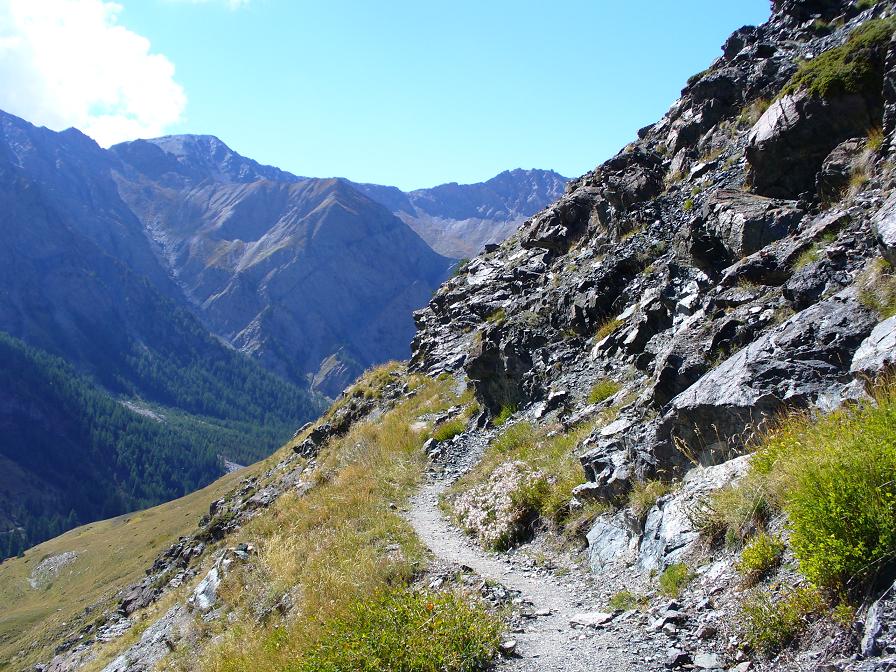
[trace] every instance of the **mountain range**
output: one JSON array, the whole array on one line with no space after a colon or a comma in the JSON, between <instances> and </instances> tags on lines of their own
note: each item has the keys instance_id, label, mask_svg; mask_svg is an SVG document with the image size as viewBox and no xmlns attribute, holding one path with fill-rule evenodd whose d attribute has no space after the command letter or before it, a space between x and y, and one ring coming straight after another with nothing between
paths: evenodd
<instances>
[{"instance_id":1,"label":"mountain range","mask_svg":"<svg viewBox=\"0 0 896 672\"><path fill-rule=\"evenodd\" d=\"M383 203L346 180L305 178L244 158L213 136L175 136L124 143L105 150L75 128L57 133L0 111L0 330L8 339L5 362L23 374L6 382L0 416L6 438L0 446L7 477L0 503L0 528L12 531L4 548L14 550L71 526L185 494L222 474L226 463L248 463L266 455L369 366L391 359L407 358L414 329L412 315L452 271L457 259L435 251L439 228L429 221L426 240L394 213L392 201ZM394 207L407 216L410 203L428 202L413 212L439 214L454 239L470 230L468 248L497 239L539 199L546 205L562 187L562 178L545 171L511 171L481 185L451 185L411 193ZM126 450L122 437L137 433L145 439ZM368 185L370 191L396 196L398 189ZM459 219L476 210L480 219Z\"/></svg>"}]
</instances>

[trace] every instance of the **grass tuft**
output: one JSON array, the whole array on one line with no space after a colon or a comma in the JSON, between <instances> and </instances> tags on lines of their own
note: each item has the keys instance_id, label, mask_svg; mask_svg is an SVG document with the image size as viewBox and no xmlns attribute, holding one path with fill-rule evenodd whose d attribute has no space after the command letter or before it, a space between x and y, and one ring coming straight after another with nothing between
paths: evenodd
<instances>
[{"instance_id":1,"label":"grass tuft","mask_svg":"<svg viewBox=\"0 0 896 672\"><path fill-rule=\"evenodd\" d=\"M635 483L629 495L629 505L637 518L642 519L656 503L659 499L671 491L672 487L670 483L659 480L648 480L646 481L639 481Z\"/></svg>"},{"instance_id":2,"label":"grass tuft","mask_svg":"<svg viewBox=\"0 0 896 672\"><path fill-rule=\"evenodd\" d=\"M296 672L328 672L340 670L412 670L416 672L468 671L485 669L494 657L502 629L501 622L470 601L468 596L450 592L432 593L390 588L378 593L370 599L354 603L347 612L324 623L314 643L298 662L287 669Z\"/></svg>"},{"instance_id":3,"label":"grass tuft","mask_svg":"<svg viewBox=\"0 0 896 672\"><path fill-rule=\"evenodd\" d=\"M597 404L604 401L617 393L620 388L619 384L611 379L607 378L602 378L596 382L589 392L588 401L589 404Z\"/></svg>"},{"instance_id":4,"label":"grass tuft","mask_svg":"<svg viewBox=\"0 0 896 672\"><path fill-rule=\"evenodd\" d=\"M767 575L779 565L785 550L785 544L779 539L761 531L745 546L736 565L737 570L746 578L749 583L755 583Z\"/></svg>"},{"instance_id":5,"label":"grass tuft","mask_svg":"<svg viewBox=\"0 0 896 672\"><path fill-rule=\"evenodd\" d=\"M501 426L509 420L517 410L516 405L503 405L501 408L497 416L493 417L492 424L496 427Z\"/></svg>"},{"instance_id":6,"label":"grass tuft","mask_svg":"<svg viewBox=\"0 0 896 672\"><path fill-rule=\"evenodd\" d=\"M876 312L883 318L889 318L896 314L896 273L891 264L882 258L877 258L872 263L869 268L858 277L857 282L859 289L858 299L863 305Z\"/></svg>"},{"instance_id":7,"label":"grass tuft","mask_svg":"<svg viewBox=\"0 0 896 672\"><path fill-rule=\"evenodd\" d=\"M659 587L661 592L666 596L676 598L680 596L685 588L691 583L695 576L686 564L680 562L669 565L659 576Z\"/></svg>"},{"instance_id":8,"label":"grass tuft","mask_svg":"<svg viewBox=\"0 0 896 672\"><path fill-rule=\"evenodd\" d=\"M462 418L458 417L440 423L434 430L432 436L439 443L447 441L462 433L466 427L466 423Z\"/></svg>"},{"instance_id":9,"label":"grass tuft","mask_svg":"<svg viewBox=\"0 0 896 672\"><path fill-rule=\"evenodd\" d=\"M602 340L616 331L623 325L624 321L616 317L606 319L602 322L595 333L594 340L598 342Z\"/></svg>"},{"instance_id":10,"label":"grass tuft","mask_svg":"<svg viewBox=\"0 0 896 672\"><path fill-rule=\"evenodd\" d=\"M609 608L615 611L628 611L636 609L643 608L648 602L647 598L627 590L622 590L611 596L608 602Z\"/></svg>"},{"instance_id":11,"label":"grass tuft","mask_svg":"<svg viewBox=\"0 0 896 672\"><path fill-rule=\"evenodd\" d=\"M571 515L569 506L574 488L584 482L584 475L573 449L594 429L592 424L581 425L565 433L548 435L545 430L526 422L520 422L509 427L490 443L477 466L453 485L447 493L446 502L449 511L462 527L479 538L484 545L504 549L516 542L526 532L518 526L531 526L537 519L562 527Z\"/></svg>"}]
</instances>

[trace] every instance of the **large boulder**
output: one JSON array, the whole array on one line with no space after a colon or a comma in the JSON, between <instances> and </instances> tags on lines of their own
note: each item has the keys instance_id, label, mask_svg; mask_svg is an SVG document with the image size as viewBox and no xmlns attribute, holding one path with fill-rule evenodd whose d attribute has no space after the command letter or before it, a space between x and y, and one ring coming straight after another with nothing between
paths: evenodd
<instances>
[{"instance_id":1,"label":"large boulder","mask_svg":"<svg viewBox=\"0 0 896 672\"><path fill-rule=\"evenodd\" d=\"M565 253L573 243L587 231L592 220L603 223L609 221L610 215L608 203L599 196L596 189L581 189L572 194L565 195L557 202L534 217L524 230L521 244L525 248L540 248Z\"/></svg>"},{"instance_id":2,"label":"large boulder","mask_svg":"<svg viewBox=\"0 0 896 672\"><path fill-rule=\"evenodd\" d=\"M775 100L751 130L747 138L746 156L749 166L748 178L755 192L762 195L785 198L792 198L813 190L815 177L824 160L838 144L850 138L864 135L875 122L865 99L858 95L847 95L824 99L800 91Z\"/></svg>"},{"instance_id":3,"label":"large boulder","mask_svg":"<svg viewBox=\"0 0 896 672\"><path fill-rule=\"evenodd\" d=\"M874 376L896 365L896 316L887 319L875 326L870 335L861 343L852 360L851 370L855 375Z\"/></svg>"},{"instance_id":4,"label":"large boulder","mask_svg":"<svg viewBox=\"0 0 896 672\"><path fill-rule=\"evenodd\" d=\"M658 446L658 459L662 462L684 466L690 461L711 465L727 459L739 451L758 429L787 407L804 407L841 392L850 381L849 366L858 347L874 326L875 319L872 313L857 302L854 290L846 290L799 313L736 353L672 400L670 408L661 421L658 434L666 443Z\"/></svg>"},{"instance_id":5,"label":"large boulder","mask_svg":"<svg viewBox=\"0 0 896 672\"><path fill-rule=\"evenodd\" d=\"M771 199L736 190L720 189L708 198L700 217L692 221L690 227L690 252L701 265L724 266L734 260L742 258L755 252L795 231L804 214L793 201Z\"/></svg>"},{"instance_id":6,"label":"large boulder","mask_svg":"<svg viewBox=\"0 0 896 672\"><path fill-rule=\"evenodd\" d=\"M852 138L837 145L825 159L815 181L817 195L825 202L833 202L840 199L848 187L853 173L853 167L865 146L865 140L861 138Z\"/></svg>"},{"instance_id":7,"label":"large boulder","mask_svg":"<svg viewBox=\"0 0 896 672\"><path fill-rule=\"evenodd\" d=\"M880 248L883 255L890 263L896 265L896 192L886 200L884 204L872 219L872 226L877 243Z\"/></svg>"},{"instance_id":8,"label":"large boulder","mask_svg":"<svg viewBox=\"0 0 896 672\"><path fill-rule=\"evenodd\" d=\"M695 505L713 491L732 483L746 472L748 465L748 456L741 456L716 466L692 469L684 478L680 489L671 496L663 498L648 512L638 554L638 565L643 569L660 571L669 565L680 561L690 553L701 536L695 524L693 513Z\"/></svg>"}]
</instances>

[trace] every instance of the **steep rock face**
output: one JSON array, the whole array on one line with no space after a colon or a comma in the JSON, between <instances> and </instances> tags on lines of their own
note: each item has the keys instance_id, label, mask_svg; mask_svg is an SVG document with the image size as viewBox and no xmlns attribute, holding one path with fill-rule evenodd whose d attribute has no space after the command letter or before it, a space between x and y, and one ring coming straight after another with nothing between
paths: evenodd
<instances>
[{"instance_id":1,"label":"steep rock face","mask_svg":"<svg viewBox=\"0 0 896 672\"><path fill-rule=\"evenodd\" d=\"M592 569L611 574L662 569L691 552L700 535L689 515L705 492L730 482L745 470L744 447L776 417L791 409L829 410L865 394L865 381L892 367L893 319L884 321L866 287L870 271L893 258L893 191L896 186L891 145L872 147L873 127L893 125L875 100L892 95L892 71L858 95L821 100L800 89L777 99L803 61L846 43L854 29L893 13L892 3L776 1L768 24L740 29L724 44L722 56L690 82L665 116L605 164L569 183L562 198L526 222L515 236L477 258L442 287L426 308L418 312L412 366L421 371L465 371L488 414L516 409L519 418L571 428L596 418L602 422L575 448L588 482L573 490L577 503L596 501L622 506L636 482L683 477L683 489L658 501L643 520L633 521L626 510L599 518L588 536ZM729 558L706 569L706 583L735 581ZM619 390L609 398L588 393L609 378ZM856 667L844 661L839 669L885 669L877 659ZM827 657L844 651L821 643ZM814 21L832 22L823 32Z\"/></svg>"},{"instance_id":2,"label":"steep rock face","mask_svg":"<svg viewBox=\"0 0 896 672\"><path fill-rule=\"evenodd\" d=\"M500 243L518 228L520 224L562 195L567 179L553 171L516 169L504 172L482 183L460 185L452 183L405 193L395 188L369 184L352 184L374 200L381 203L410 226L436 251L446 256L456 258L468 258L480 253L486 244Z\"/></svg>"},{"instance_id":3,"label":"steep rock face","mask_svg":"<svg viewBox=\"0 0 896 672\"><path fill-rule=\"evenodd\" d=\"M320 180L298 178L241 158L213 139L200 143L189 137L127 143L112 149L127 162L115 173L122 195L150 231L176 279L212 331L283 376L334 397L363 370L376 362L405 358L413 329L411 311L423 304L449 271L452 261L433 252L422 239L384 208L339 179Z\"/></svg>"}]
</instances>

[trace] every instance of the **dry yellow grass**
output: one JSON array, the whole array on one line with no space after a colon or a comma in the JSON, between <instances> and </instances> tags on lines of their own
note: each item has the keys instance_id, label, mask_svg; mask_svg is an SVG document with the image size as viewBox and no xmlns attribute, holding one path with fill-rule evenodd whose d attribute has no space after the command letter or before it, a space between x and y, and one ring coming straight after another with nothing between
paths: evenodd
<instances>
[{"instance_id":1,"label":"dry yellow grass","mask_svg":"<svg viewBox=\"0 0 896 672\"><path fill-rule=\"evenodd\" d=\"M244 470L226 476L207 487L180 499L143 511L79 527L30 549L23 558L9 559L0 566L0 602L4 607L0 612L0 669L18 669L52 657L54 648L65 634L75 629L75 624L88 624L94 615L84 614L85 607L97 604L109 604L118 590L142 577L160 551L194 529L211 502L225 494L251 472ZM34 568L42 559L72 550L79 556L47 585L37 590L31 588L28 580Z\"/></svg>"}]
</instances>

